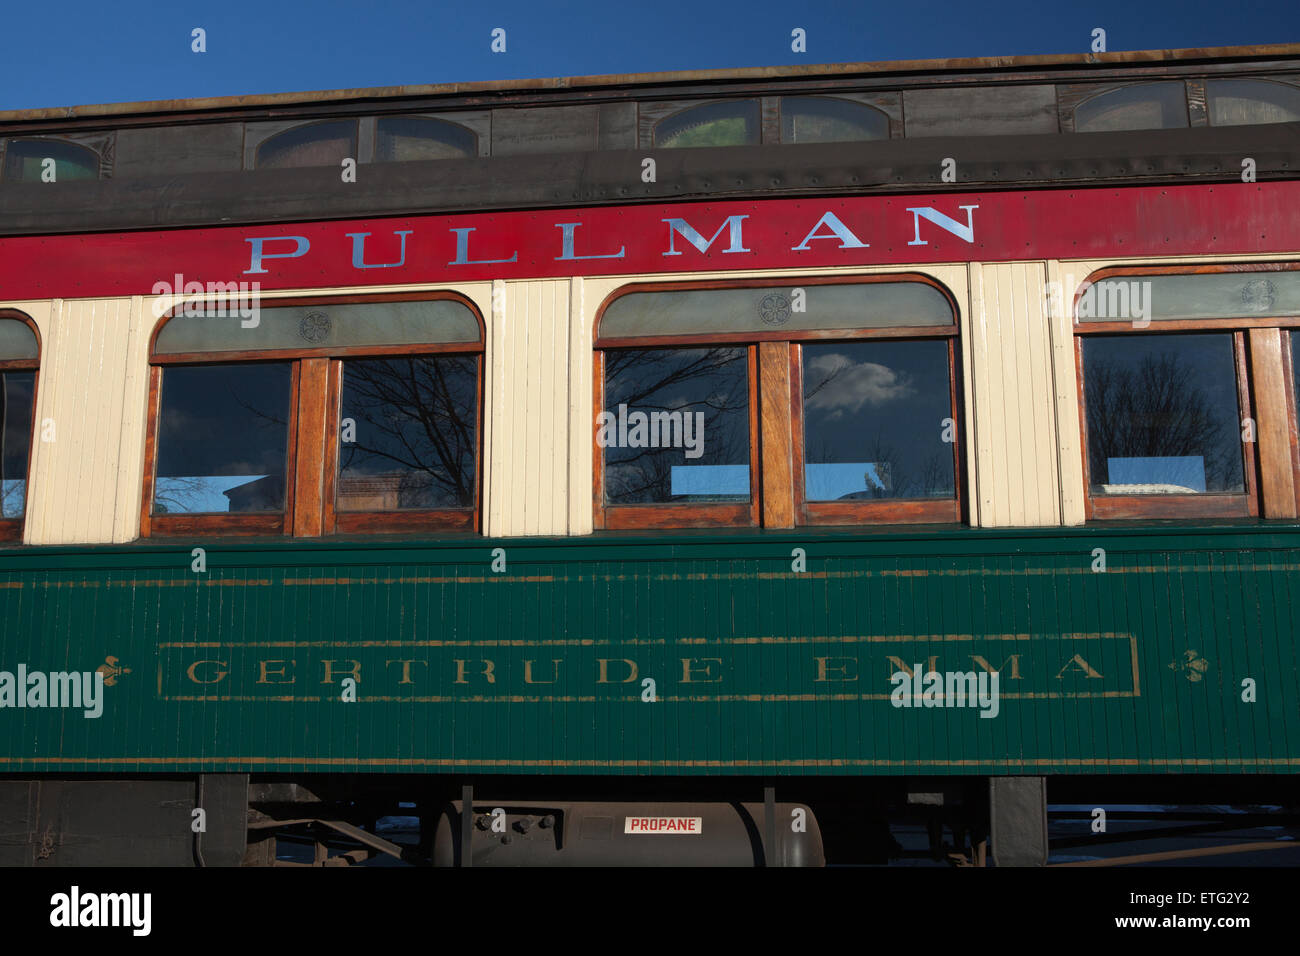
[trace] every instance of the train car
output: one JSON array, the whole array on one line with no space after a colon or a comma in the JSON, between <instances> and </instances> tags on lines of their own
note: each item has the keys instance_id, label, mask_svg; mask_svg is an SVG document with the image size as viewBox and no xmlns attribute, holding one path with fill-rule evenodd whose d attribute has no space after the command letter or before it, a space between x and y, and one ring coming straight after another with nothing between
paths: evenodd
<instances>
[{"instance_id":1,"label":"train car","mask_svg":"<svg viewBox=\"0 0 1300 956\"><path fill-rule=\"evenodd\" d=\"M376 855L434 865L816 865L890 860L890 821L913 819L971 834L971 862L1037 866L1047 860L1046 802L1223 801L1294 805L1300 753L1296 635L1300 629L1300 215L1300 45L776 68L459 84L0 113L0 861L6 865L363 863ZM394 841L377 820L418 817L419 841Z\"/></svg>"}]
</instances>

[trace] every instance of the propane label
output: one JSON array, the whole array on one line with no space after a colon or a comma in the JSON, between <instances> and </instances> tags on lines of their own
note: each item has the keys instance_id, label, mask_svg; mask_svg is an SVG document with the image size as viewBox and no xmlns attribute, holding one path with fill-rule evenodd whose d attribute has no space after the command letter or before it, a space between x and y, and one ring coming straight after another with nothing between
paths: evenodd
<instances>
[{"instance_id":1,"label":"propane label","mask_svg":"<svg viewBox=\"0 0 1300 956\"><path fill-rule=\"evenodd\" d=\"M624 834L691 834L698 835L702 833L702 817L626 817Z\"/></svg>"}]
</instances>

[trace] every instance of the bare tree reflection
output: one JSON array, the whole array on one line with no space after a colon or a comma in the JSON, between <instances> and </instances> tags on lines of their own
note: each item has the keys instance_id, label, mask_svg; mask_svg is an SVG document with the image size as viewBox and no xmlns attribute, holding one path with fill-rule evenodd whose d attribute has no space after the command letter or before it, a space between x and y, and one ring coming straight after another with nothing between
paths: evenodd
<instances>
[{"instance_id":1,"label":"bare tree reflection","mask_svg":"<svg viewBox=\"0 0 1300 956\"><path fill-rule=\"evenodd\" d=\"M1135 367L1107 360L1087 361L1085 393L1089 454L1095 484L1110 484L1108 461L1114 458L1200 457L1204 463L1206 488L1212 490L1240 484L1238 450L1216 415L1210 398L1195 380L1196 369L1172 353L1146 357Z\"/></svg>"},{"instance_id":2,"label":"bare tree reflection","mask_svg":"<svg viewBox=\"0 0 1300 956\"><path fill-rule=\"evenodd\" d=\"M703 413L705 425L702 457L690 460L692 465L749 465L749 379L745 348L716 347L712 348L611 350L604 353L607 410L616 411L619 403L648 414L655 412ZM681 448L608 448L604 449L607 465L605 474L606 496L609 502L627 504L682 500L672 494L672 468L684 461ZM702 500L702 495L689 495L690 500Z\"/></svg>"},{"instance_id":3,"label":"bare tree reflection","mask_svg":"<svg viewBox=\"0 0 1300 956\"><path fill-rule=\"evenodd\" d=\"M342 415L356 420L355 441L340 444L340 480L384 475L396 482L399 508L471 507L474 499L477 416L477 358L445 356L415 356L396 359L346 361L344 367L345 401Z\"/></svg>"}]
</instances>

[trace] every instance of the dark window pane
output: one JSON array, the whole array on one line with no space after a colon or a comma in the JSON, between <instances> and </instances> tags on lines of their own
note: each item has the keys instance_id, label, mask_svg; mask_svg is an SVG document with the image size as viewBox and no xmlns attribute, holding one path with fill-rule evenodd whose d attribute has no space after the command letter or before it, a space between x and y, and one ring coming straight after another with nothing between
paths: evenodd
<instances>
[{"instance_id":1,"label":"dark window pane","mask_svg":"<svg viewBox=\"0 0 1300 956\"><path fill-rule=\"evenodd\" d=\"M803 385L805 465L805 497L807 501L865 500L899 498L946 498L955 496L953 447L944 437L955 437L952 408L947 340L906 342L870 342L805 345L803 349Z\"/></svg>"},{"instance_id":2,"label":"dark window pane","mask_svg":"<svg viewBox=\"0 0 1300 956\"><path fill-rule=\"evenodd\" d=\"M17 518L23 515L25 508L26 481L32 434L32 422L35 375L34 371L0 371L0 518Z\"/></svg>"},{"instance_id":3,"label":"dark window pane","mask_svg":"<svg viewBox=\"0 0 1300 956\"><path fill-rule=\"evenodd\" d=\"M870 106L848 100L825 97L783 97L780 102L782 132L780 140L784 143L817 143L889 139L889 121L886 114Z\"/></svg>"},{"instance_id":4,"label":"dark window pane","mask_svg":"<svg viewBox=\"0 0 1300 956\"><path fill-rule=\"evenodd\" d=\"M457 124L424 117L381 117L377 120L376 137L376 162L398 162L473 157L477 156L477 138L473 132Z\"/></svg>"},{"instance_id":5,"label":"dark window pane","mask_svg":"<svg viewBox=\"0 0 1300 956\"><path fill-rule=\"evenodd\" d=\"M84 147L55 140L10 140L6 149L2 179L9 182L42 182L43 160L49 158L55 161L55 182L99 178L99 156L93 151Z\"/></svg>"},{"instance_id":6,"label":"dark window pane","mask_svg":"<svg viewBox=\"0 0 1300 956\"><path fill-rule=\"evenodd\" d=\"M655 126L654 145L662 148L751 145L759 143L759 103L751 99L731 102L713 103L686 109L662 120Z\"/></svg>"},{"instance_id":7,"label":"dark window pane","mask_svg":"<svg viewBox=\"0 0 1300 956\"><path fill-rule=\"evenodd\" d=\"M1075 128L1077 132L1090 132L1174 128L1189 126L1184 83L1179 81L1134 84L1093 96L1079 105L1075 111Z\"/></svg>"},{"instance_id":8,"label":"dark window pane","mask_svg":"<svg viewBox=\"0 0 1300 956\"><path fill-rule=\"evenodd\" d=\"M256 167L261 168L339 166L344 158L357 158L357 126L355 121L347 120L308 124L288 130L271 137L257 148Z\"/></svg>"},{"instance_id":9,"label":"dark window pane","mask_svg":"<svg viewBox=\"0 0 1300 956\"><path fill-rule=\"evenodd\" d=\"M1086 337L1082 345L1091 493L1131 495L1135 494L1244 493L1240 416L1232 334L1213 334Z\"/></svg>"},{"instance_id":10,"label":"dark window pane","mask_svg":"<svg viewBox=\"0 0 1300 956\"><path fill-rule=\"evenodd\" d=\"M1292 368L1293 386L1296 393L1296 402L1297 414L1300 415L1300 330L1296 330L1289 333L1292 352Z\"/></svg>"},{"instance_id":11,"label":"dark window pane","mask_svg":"<svg viewBox=\"0 0 1300 956\"><path fill-rule=\"evenodd\" d=\"M598 415L598 443L604 450L606 499L609 504L627 504L749 501L750 497L749 386L747 352L745 348L719 347L715 348L611 350L604 353L606 409Z\"/></svg>"},{"instance_id":12,"label":"dark window pane","mask_svg":"<svg viewBox=\"0 0 1300 956\"><path fill-rule=\"evenodd\" d=\"M285 476L291 389L291 363L262 363L165 368L162 375L156 475L153 514L283 511L285 504Z\"/></svg>"},{"instance_id":13,"label":"dark window pane","mask_svg":"<svg viewBox=\"0 0 1300 956\"><path fill-rule=\"evenodd\" d=\"M338 511L377 511L473 508L475 498L478 403L478 357L415 356L395 359L345 361L340 419L340 472L337 497Z\"/></svg>"},{"instance_id":14,"label":"dark window pane","mask_svg":"<svg viewBox=\"0 0 1300 956\"><path fill-rule=\"evenodd\" d=\"M1207 96L1210 124L1216 126L1280 123L1300 120L1300 88L1272 81L1251 79L1234 79L1218 80L1207 80Z\"/></svg>"}]
</instances>

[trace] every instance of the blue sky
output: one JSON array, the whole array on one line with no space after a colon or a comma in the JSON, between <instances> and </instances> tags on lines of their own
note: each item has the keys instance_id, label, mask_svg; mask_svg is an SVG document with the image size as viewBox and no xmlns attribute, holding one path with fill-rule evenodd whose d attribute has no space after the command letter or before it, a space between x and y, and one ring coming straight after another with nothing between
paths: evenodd
<instances>
[{"instance_id":1,"label":"blue sky","mask_svg":"<svg viewBox=\"0 0 1300 956\"><path fill-rule=\"evenodd\" d=\"M771 65L1076 52L1088 50L1094 26L1106 29L1109 51L1300 42L1300 4L1293 0L1251 0L1227 3L1204 0L1096 0L1086 3L1036 2L1029 0L747 0L486 0L456 4L430 0L196 0L68 0L59 4L7 3L3 11L0 109L9 109L390 85ZM807 31L807 54L792 53L789 34L795 26ZM190 50L190 31L197 26L207 31L207 53ZM490 52L490 32L498 26L506 30L506 53Z\"/></svg>"}]
</instances>

